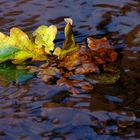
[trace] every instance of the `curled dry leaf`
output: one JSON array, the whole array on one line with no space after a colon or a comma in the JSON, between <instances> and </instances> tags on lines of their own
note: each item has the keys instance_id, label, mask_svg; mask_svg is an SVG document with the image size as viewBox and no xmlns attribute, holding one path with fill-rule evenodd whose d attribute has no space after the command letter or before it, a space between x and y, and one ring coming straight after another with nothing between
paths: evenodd
<instances>
[{"instance_id":1,"label":"curled dry leaf","mask_svg":"<svg viewBox=\"0 0 140 140\"><path fill-rule=\"evenodd\" d=\"M92 50L94 51L95 58L96 62L100 64L104 64L106 62L114 62L117 58L117 52L114 51L112 47L109 43L106 37L99 39L95 39L91 37L88 37L87 39L88 47Z\"/></svg>"},{"instance_id":2,"label":"curled dry leaf","mask_svg":"<svg viewBox=\"0 0 140 140\"><path fill-rule=\"evenodd\" d=\"M114 62L117 58L117 52L113 51L115 50L105 48L101 48L97 50L97 54L99 54L99 57L105 61L106 62Z\"/></svg>"},{"instance_id":3,"label":"curled dry leaf","mask_svg":"<svg viewBox=\"0 0 140 140\"><path fill-rule=\"evenodd\" d=\"M111 49L112 47L109 43L106 37L100 38L102 39L97 39L90 37L88 37L87 40L88 46L91 50L95 51L101 48L106 48Z\"/></svg>"},{"instance_id":4,"label":"curled dry leaf","mask_svg":"<svg viewBox=\"0 0 140 140\"><path fill-rule=\"evenodd\" d=\"M65 19L64 19L67 24L66 24L64 32L65 32L65 39L62 46L62 49L61 49L58 47L55 49L53 54L59 57L57 58L60 60L61 60L68 54L66 53L72 52L79 49L79 45L77 44L76 44L73 33L72 28L72 24L73 22L71 18L67 18Z\"/></svg>"}]
</instances>

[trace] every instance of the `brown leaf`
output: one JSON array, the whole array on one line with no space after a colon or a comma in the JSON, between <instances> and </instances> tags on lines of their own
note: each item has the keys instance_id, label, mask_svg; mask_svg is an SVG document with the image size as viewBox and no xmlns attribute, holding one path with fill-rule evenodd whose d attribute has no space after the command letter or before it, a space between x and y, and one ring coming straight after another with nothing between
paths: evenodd
<instances>
[{"instance_id":1,"label":"brown leaf","mask_svg":"<svg viewBox=\"0 0 140 140\"><path fill-rule=\"evenodd\" d=\"M48 82L56 76L58 75L56 74L60 74L60 70L55 67L47 67L49 68L40 70L37 76L43 80L44 82Z\"/></svg>"},{"instance_id":2,"label":"brown leaf","mask_svg":"<svg viewBox=\"0 0 140 140\"><path fill-rule=\"evenodd\" d=\"M89 82L80 82L78 83L74 86L79 87L84 90L93 90L94 89L94 85L93 87Z\"/></svg>"},{"instance_id":3,"label":"brown leaf","mask_svg":"<svg viewBox=\"0 0 140 140\"><path fill-rule=\"evenodd\" d=\"M89 74L94 72L95 73L99 73L99 68L97 66L92 63L85 63L85 64L78 66L75 71L75 74Z\"/></svg>"},{"instance_id":4,"label":"brown leaf","mask_svg":"<svg viewBox=\"0 0 140 140\"><path fill-rule=\"evenodd\" d=\"M90 49L95 51L101 48L112 48L112 47L109 43L106 37L100 38L102 39L97 39L90 37L88 37L87 40L88 46Z\"/></svg>"},{"instance_id":5,"label":"brown leaf","mask_svg":"<svg viewBox=\"0 0 140 140\"><path fill-rule=\"evenodd\" d=\"M65 78L60 78L57 82L58 85L63 86L61 85L66 85L66 86L71 88L69 89L73 92L77 92L75 93L80 92L75 88L81 88L83 90L92 90L94 88L89 82L85 82L78 80L69 80Z\"/></svg>"},{"instance_id":6,"label":"brown leaf","mask_svg":"<svg viewBox=\"0 0 140 140\"><path fill-rule=\"evenodd\" d=\"M109 62L114 62L117 58L117 52L116 52L112 49L105 48L101 48L96 51L97 53L98 55L99 53L99 57L101 57L104 61Z\"/></svg>"},{"instance_id":7,"label":"brown leaf","mask_svg":"<svg viewBox=\"0 0 140 140\"><path fill-rule=\"evenodd\" d=\"M113 48L109 43L106 37L100 38L102 39L97 39L90 37L87 38L88 47L95 52L93 54L95 59L98 64L104 64L106 62L114 62L117 58L117 52L114 51Z\"/></svg>"},{"instance_id":8,"label":"brown leaf","mask_svg":"<svg viewBox=\"0 0 140 140\"><path fill-rule=\"evenodd\" d=\"M65 59L62 59L59 65L59 67L64 67L68 69L68 70L72 70L73 69L78 65L80 64L79 55L79 51L72 51L74 52L70 52L63 58Z\"/></svg>"},{"instance_id":9,"label":"brown leaf","mask_svg":"<svg viewBox=\"0 0 140 140\"><path fill-rule=\"evenodd\" d=\"M80 63L84 64L82 63L88 63L93 62L92 54L91 51L87 48L85 48L87 47L82 45L79 50L80 56L79 54L80 58Z\"/></svg>"}]
</instances>

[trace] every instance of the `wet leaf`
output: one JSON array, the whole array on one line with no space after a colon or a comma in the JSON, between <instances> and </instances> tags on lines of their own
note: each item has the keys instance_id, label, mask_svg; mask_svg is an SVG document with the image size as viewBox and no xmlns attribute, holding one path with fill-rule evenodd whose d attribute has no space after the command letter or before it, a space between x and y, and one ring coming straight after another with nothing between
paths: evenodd
<instances>
[{"instance_id":1,"label":"wet leaf","mask_svg":"<svg viewBox=\"0 0 140 140\"><path fill-rule=\"evenodd\" d=\"M94 89L94 85L93 87L89 82L80 82L78 83L74 86L79 87L84 90L93 90Z\"/></svg>"},{"instance_id":2,"label":"wet leaf","mask_svg":"<svg viewBox=\"0 0 140 140\"><path fill-rule=\"evenodd\" d=\"M72 22L73 22L71 18L66 18L64 19L67 24L65 27L65 32L64 30L65 34L65 41L63 42L62 49L61 49L57 47L54 52L54 55L58 56L58 57L60 60L64 58L67 54L67 53L72 52L79 49L79 45L75 43L74 34L73 36L72 27Z\"/></svg>"},{"instance_id":3,"label":"wet leaf","mask_svg":"<svg viewBox=\"0 0 140 140\"><path fill-rule=\"evenodd\" d=\"M72 70L72 69L76 68L76 65L77 67L80 63L79 55L79 51L72 51L74 52L69 52L61 61L59 65L59 67L64 67L68 69L68 70Z\"/></svg>"},{"instance_id":4,"label":"wet leaf","mask_svg":"<svg viewBox=\"0 0 140 140\"><path fill-rule=\"evenodd\" d=\"M90 37L87 38L88 47L92 50L94 51L94 55L95 59L98 64L103 64L107 62L114 62L117 58L117 52L114 51L113 48L109 43L106 37L99 39L97 39Z\"/></svg>"},{"instance_id":5,"label":"wet leaf","mask_svg":"<svg viewBox=\"0 0 140 140\"><path fill-rule=\"evenodd\" d=\"M4 47L0 47L0 63L1 63L10 59L14 59L15 53L19 51L21 49L15 48L17 47L6 46Z\"/></svg>"},{"instance_id":6,"label":"wet leaf","mask_svg":"<svg viewBox=\"0 0 140 140\"><path fill-rule=\"evenodd\" d=\"M0 59L0 63L5 61L8 60L12 60L12 63L17 64L21 63L27 59L30 58L32 58L32 60L38 60L43 61L41 60L46 60L46 57L44 53L43 48L40 47L34 44L24 32L18 28L12 28L10 31L10 37L5 35L6 36L0 37L4 39L0 39L0 52L1 56Z\"/></svg>"},{"instance_id":7,"label":"wet leaf","mask_svg":"<svg viewBox=\"0 0 140 140\"><path fill-rule=\"evenodd\" d=\"M76 74L89 74L94 72L95 73L99 73L99 68L95 65L92 63L85 63L87 64L83 64L77 67L75 71Z\"/></svg>"},{"instance_id":8,"label":"wet leaf","mask_svg":"<svg viewBox=\"0 0 140 140\"><path fill-rule=\"evenodd\" d=\"M92 62L93 64L93 54L90 52L92 51L87 48L85 47L87 46L82 45L79 50L80 58L79 56L80 62L81 64L90 63Z\"/></svg>"},{"instance_id":9,"label":"wet leaf","mask_svg":"<svg viewBox=\"0 0 140 140\"><path fill-rule=\"evenodd\" d=\"M45 69L40 69L40 70L37 76L43 80L44 82L48 82L54 78L55 77L60 77L61 74L59 69L55 67L48 67Z\"/></svg>"},{"instance_id":10,"label":"wet leaf","mask_svg":"<svg viewBox=\"0 0 140 140\"><path fill-rule=\"evenodd\" d=\"M65 28L65 32L64 30L65 34L65 38L66 38L64 42L63 43L62 49L64 50L68 50L75 47L75 41L74 36L72 30L72 23L73 23L72 19L68 18L66 18L64 19L67 24Z\"/></svg>"},{"instance_id":11,"label":"wet leaf","mask_svg":"<svg viewBox=\"0 0 140 140\"><path fill-rule=\"evenodd\" d=\"M76 93L80 91L77 89L81 88L83 90L92 90L94 87L88 82L86 82L78 80L71 80L61 77L63 78L61 78L57 81L57 85L61 85L59 86L66 85L68 87L70 87L70 90Z\"/></svg>"},{"instance_id":12,"label":"wet leaf","mask_svg":"<svg viewBox=\"0 0 140 140\"><path fill-rule=\"evenodd\" d=\"M54 42L53 42L56 36L57 32L57 27L53 25L49 26L50 27L43 25L42 25L36 29L33 33L33 37L35 38L35 43L40 46L44 46L45 47L45 51L48 55L49 54L51 53L49 52L54 50Z\"/></svg>"},{"instance_id":13,"label":"wet leaf","mask_svg":"<svg viewBox=\"0 0 140 140\"><path fill-rule=\"evenodd\" d=\"M90 49L95 51L101 48L108 48L109 49L110 48L111 50L112 47L109 43L106 37L100 38L102 39L97 39L90 37L88 37L87 40L88 46Z\"/></svg>"},{"instance_id":14,"label":"wet leaf","mask_svg":"<svg viewBox=\"0 0 140 140\"><path fill-rule=\"evenodd\" d=\"M117 51L116 53L113 49L101 48L96 51L97 55L96 62L98 58L99 58L106 62L114 62L117 58Z\"/></svg>"},{"instance_id":15,"label":"wet leaf","mask_svg":"<svg viewBox=\"0 0 140 140\"><path fill-rule=\"evenodd\" d=\"M120 79L120 73L113 74L103 73L105 74L101 74L97 76L96 76L92 78L97 81L98 84L113 84Z\"/></svg>"},{"instance_id":16,"label":"wet leaf","mask_svg":"<svg viewBox=\"0 0 140 140\"><path fill-rule=\"evenodd\" d=\"M54 55L59 57L62 52L62 49L58 47L56 47L53 53L53 55Z\"/></svg>"}]
</instances>

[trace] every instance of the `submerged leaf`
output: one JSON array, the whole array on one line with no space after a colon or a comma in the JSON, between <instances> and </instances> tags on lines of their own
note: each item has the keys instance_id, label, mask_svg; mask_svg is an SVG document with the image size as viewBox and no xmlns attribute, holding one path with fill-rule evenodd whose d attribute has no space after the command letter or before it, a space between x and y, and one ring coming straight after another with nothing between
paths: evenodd
<instances>
[{"instance_id":1,"label":"submerged leaf","mask_svg":"<svg viewBox=\"0 0 140 140\"><path fill-rule=\"evenodd\" d=\"M54 50L54 44L53 42L55 38L57 31L57 27L53 25L49 26L50 27L43 25L39 27L33 32L33 36L35 39L35 43L40 46L44 46L45 47L45 51L48 55L49 54L51 53L49 52Z\"/></svg>"},{"instance_id":2,"label":"submerged leaf","mask_svg":"<svg viewBox=\"0 0 140 140\"><path fill-rule=\"evenodd\" d=\"M92 78L97 81L98 84L105 84L103 85L109 84L113 84L120 79L120 73L119 72L115 74L110 74L106 73L94 76Z\"/></svg>"}]
</instances>

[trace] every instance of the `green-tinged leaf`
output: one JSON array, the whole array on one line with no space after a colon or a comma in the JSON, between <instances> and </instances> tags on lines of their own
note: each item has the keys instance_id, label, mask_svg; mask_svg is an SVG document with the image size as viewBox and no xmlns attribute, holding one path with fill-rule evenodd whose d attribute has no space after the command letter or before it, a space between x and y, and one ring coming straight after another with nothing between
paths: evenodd
<instances>
[{"instance_id":1,"label":"green-tinged leaf","mask_svg":"<svg viewBox=\"0 0 140 140\"><path fill-rule=\"evenodd\" d=\"M33 43L29 38L23 31L18 28L12 28L10 31L10 37L7 36L1 33L0 34L0 63L5 61L8 60L12 60L12 63L17 64L21 63L27 59L32 58L32 60L37 60L39 61L46 60L46 56L44 51L42 47L43 46L39 46Z\"/></svg>"},{"instance_id":2,"label":"green-tinged leaf","mask_svg":"<svg viewBox=\"0 0 140 140\"><path fill-rule=\"evenodd\" d=\"M55 38L57 31L57 27L53 25L49 26L50 27L43 25L39 27L38 26L37 31L36 29L33 33L33 37L35 38L35 43L38 45L44 46L45 47L45 51L48 55L49 54L51 53L49 52L54 50L54 44L53 42Z\"/></svg>"},{"instance_id":3,"label":"green-tinged leaf","mask_svg":"<svg viewBox=\"0 0 140 140\"><path fill-rule=\"evenodd\" d=\"M15 41L15 47L16 45L19 49L20 47L20 51L15 54L15 61L12 62L17 64L20 63L25 60L29 58L32 58L34 60L46 60L46 59L43 48L40 46L35 45L23 31L17 28L12 28L10 31L10 36L12 39L14 43Z\"/></svg>"},{"instance_id":4,"label":"green-tinged leaf","mask_svg":"<svg viewBox=\"0 0 140 140\"><path fill-rule=\"evenodd\" d=\"M84 78L89 82L93 84L97 84L96 83L105 85L109 84L113 84L120 79L120 72L118 71L117 73L113 74L106 73L102 73L97 75L93 75L93 76L89 78L89 77Z\"/></svg>"},{"instance_id":5,"label":"green-tinged leaf","mask_svg":"<svg viewBox=\"0 0 140 140\"><path fill-rule=\"evenodd\" d=\"M97 80L99 84L113 84L120 79L120 74L116 73L118 74L112 75L106 74L102 74L98 76Z\"/></svg>"},{"instance_id":6,"label":"green-tinged leaf","mask_svg":"<svg viewBox=\"0 0 140 140\"><path fill-rule=\"evenodd\" d=\"M13 39L6 35L0 32L0 48L3 47L7 46L14 47L15 47L15 42L14 44Z\"/></svg>"},{"instance_id":7,"label":"green-tinged leaf","mask_svg":"<svg viewBox=\"0 0 140 140\"><path fill-rule=\"evenodd\" d=\"M75 41L74 36L72 30L72 19L70 18L66 18L64 19L67 24L65 27L65 32L64 30L65 34L65 41L63 43L62 49L64 50L68 50L75 47Z\"/></svg>"},{"instance_id":8,"label":"green-tinged leaf","mask_svg":"<svg viewBox=\"0 0 140 140\"><path fill-rule=\"evenodd\" d=\"M59 59L61 60L62 59L68 54L72 52L78 51L77 50L81 47L77 44L76 43L75 47L68 50L64 50L58 47L56 48L55 49L53 53L54 56L55 54L58 58Z\"/></svg>"},{"instance_id":9,"label":"green-tinged leaf","mask_svg":"<svg viewBox=\"0 0 140 140\"><path fill-rule=\"evenodd\" d=\"M0 47L0 63L10 59L14 59L15 55L15 53L17 53L20 49L19 48L8 46L4 46L6 47Z\"/></svg>"}]
</instances>

